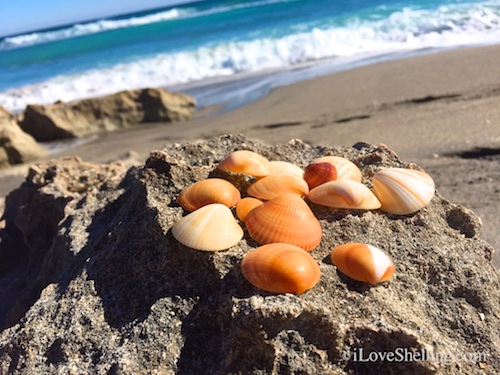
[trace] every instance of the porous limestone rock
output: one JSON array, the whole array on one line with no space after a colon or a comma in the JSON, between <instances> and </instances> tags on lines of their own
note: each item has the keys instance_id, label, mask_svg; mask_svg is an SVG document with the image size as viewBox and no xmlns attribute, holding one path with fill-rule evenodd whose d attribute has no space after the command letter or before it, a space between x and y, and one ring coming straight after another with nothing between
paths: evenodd
<instances>
[{"instance_id":1,"label":"porous limestone rock","mask_svg":"<svg viewBox=\"0 0 500 375\"><path fill-rule=\"evenodd\" d=\"M389 215L382 212L333 209L311 205L323 228L322 242L311 254L319 262L322 274L319 283L301 296L271 294L255 288L243 278L239 265L244 254L258 245L247 236L230 250L214 253L193 250L176 242L169 229L184 213L175 200L181 189L210 175L233 180L239 188L248 185L246 179L214 169L228 153L241 148L255 151L272 160L285 160L304 167L312 160L328 153L348 157L360 167L369 186L371 176L380 166L413 167L400 161L387 147L360 143L352 147L318 147L295 140L286 144L269 146L240 136L222 136L211 140L175 145L153 152L144 167L127 169L121 164L91 165L74 158L35 165L23 185L7 197L0 251L0 326L0 373L16 374L376 374L496 374L500 372L500 279L491 261L493 249L478 237L481 222L472 212L452 203L437 193L429 205L415 214L403 216ZM338 272L328 259L331 248L350 241L370 243L390 255L396 266L396 275L387 282L374 286L352 280Z\"/></svg>"},{"instance_id":2,"label":"porous limestone rock","mask_svg":"<svg viewBox=\"0 0 500 375\"><path fill-rule=\"evenodd\" d=\"M111 131L136 125L142 123L183 121L191 118L195 105L195 101L192 97L179 93L171 93L161 89L148 88L136 90L129 90L102 97L86 99L69 103L59 102L48 105L29 105L25 108L23 119L20 123L23 130L39 141L46 141L64 138L72 138L105 131Z\"/></svg>"}]
</instances>

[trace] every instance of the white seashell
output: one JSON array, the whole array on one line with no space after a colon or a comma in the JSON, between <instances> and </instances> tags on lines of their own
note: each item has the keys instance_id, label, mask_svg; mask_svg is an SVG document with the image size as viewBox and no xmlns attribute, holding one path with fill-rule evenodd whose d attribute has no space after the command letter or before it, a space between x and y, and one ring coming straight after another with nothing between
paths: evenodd
<instances>
[{"instance_id":1,"label":"white seashell","mask_svg":"<svg viewBox=\"0 0 500 375\"><path fill-rule=\"evenodd\" d=\"M269 164L270 170L270 174L290 174L300 178L303 178L304 171L299 167L291 163L282 161L271 161Z\"/></svg>"},{"instance_id":2,"label":"white seashell","mask_svg":"<svg viewBox=\"0 0 500 375\"><path fill-rule=\"evenodd\" d=\"M381 209L386 212L394 214L403 215L414 213L427 205L433 197L435 192L435 185L433 179L425 172L410 169L398 168L384 168L377 172L373 177L373 192L378 198L382 205Z\"/></svg>"},{"instance_id":3,"label":"white seashell","mask_svg":"<svg viewBox=\"0 0 500 375\"><path fill-rule=\"evenodd\" d=\"M313 163L318 163L327 162L332 164L336 167L337 173L336 180L347 179L362 182L362 175L359 169L354 163L347 159L342 157L332 156L325 156L320 158L313 161Z\"/></svg>"},{"instance_id":4,"label":"white seashell","mask_svg":"<svg viewBox=\"0 0 500 375\"><path fill-rule=\"evenodd\" d=\"M360 209L370 210L380 208L381 204L375 196L366 186L359 182L346 179L348 180L338 180L332 181L322 184L311 190L307 196L310 201L319 205L335 208Z\"/></svg>"}]
</instances>

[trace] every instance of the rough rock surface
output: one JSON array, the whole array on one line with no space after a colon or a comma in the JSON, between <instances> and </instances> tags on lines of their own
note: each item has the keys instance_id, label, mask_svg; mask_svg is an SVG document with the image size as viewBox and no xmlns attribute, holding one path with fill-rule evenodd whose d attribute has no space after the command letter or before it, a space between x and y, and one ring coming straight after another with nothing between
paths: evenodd
<instances>
[{"instance_id":1,"label":"rough rock surface","mask_svg":"<svg viewBox=\"0 0 500 375\"><path fill-rule=\"evenodd\" d=\"M145 89L124 91L111 95L98 98L92 98L69 103L59 102L48 105L28 105L20 124L23 130L39 141L46 141L64 138L73 138L104 131L111 131L136 125L141 123L156 122L170 122L187 120L191 118L195 105L195 101L192 97L178 93L171 93L161 89L149 88Z\"/></svg>"},{"instance_id":2,"label":"rough rock surface","mask_svg":"<svg viewBox=\"0 0 500 375\"><path fill-rule=\"evenodd\" d=\"M195 251L176 242L169 229L184 213L174 200L181 189L198 180L217 175L233 180L242 189L249 183L244 179L213 170L219 161L236 149L252 149L273 160L287 160L304 167L313 159L326 154L342 155L354 161L363 171L367 185L373 172L381 166L418 167L404 163L388 148L360 143L352 147L319 148L296 140L284 145L269 146L238 136L221 136L213 140L172 146L152 153L144 167L127 169L121 164L91 165L76 159L48 162L34 167L23 185L7 197L0 253L0 327L0 373L19 374L327 374L496 374L500 372L499 275L491 263L493 248L478 238L481 222L469 209L453 204L438 193L427 207L412 215L397 216L375 211L340 210L312 206L325 232L320 246L310 254L320 263L322 275L319 284L301 296L272 294L256 289L243 278L238 264L246 252L258 245L247 236L235 247L219 253ZM390 281L373 287L341 275L328 259L331 247L351 241L367 242L385 250L392 258L398 271ZM380 356L391 352L407 361L381 360ZM409 361L411 353L427 356L426 361ZM375 362L361 362L370 356Z\"/></svg>"},{"instance_id":3,"label":"rough rock surface","mask_svg":"<svg viewBox=\"0 0 500 375\"><path fill-rule=\"evenodd\" d=\"M0 168L8 167L8 166L21 163L38 158L47 154L47 151L37 144L37 143L33 137L23 131L15 121L14 118L7 110L0 106Z\"/></svg>"}]
</instances>

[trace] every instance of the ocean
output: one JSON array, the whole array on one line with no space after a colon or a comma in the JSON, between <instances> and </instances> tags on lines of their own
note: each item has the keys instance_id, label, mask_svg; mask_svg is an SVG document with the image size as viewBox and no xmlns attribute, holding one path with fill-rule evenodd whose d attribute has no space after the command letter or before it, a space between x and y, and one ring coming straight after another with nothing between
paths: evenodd
<instances>
[{"instance_id":1,"label":"ocean","mask_svg":"<svg viewBox=\"0 0 500 375\"><path fill-rule=\"evenodd\" d=\"M75 24L18 35L0 38L0 104L13 112L22 111L28 103L49 103L59 100L67 101L142 87L161 87L194 95L201 105L228 104L230 109L261 96L274 87L302 79L377 61L454 48L500 43L500 1L422 0L364 0L261 0L246 1L226 0L205 0L159 9Z\"/></svg>"}]
</instances>

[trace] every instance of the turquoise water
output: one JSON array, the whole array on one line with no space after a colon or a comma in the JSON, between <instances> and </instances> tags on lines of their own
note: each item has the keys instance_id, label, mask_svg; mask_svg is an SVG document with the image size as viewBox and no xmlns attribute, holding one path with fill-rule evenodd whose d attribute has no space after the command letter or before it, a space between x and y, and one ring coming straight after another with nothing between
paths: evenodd
<instances>
[{"instance_id":1,"label":"turquoise water","mask_svg":"<svg viewBox=\"0 0 500 375\"><path fill-rule=\"evenodd\" d=\"M197 86L214 79L241 79L249 75L288 70L325 61L348 61L353 64L369 56L373 57L427 50L496 43L500 42L500 1L419 1L279 0L245 1L212 0L193 2L168 8L77 24L0 39L0 104L12 110L22 110L27 103L46 103L58 100L68 100L111 93L119 90L150 86L176 87L187 84Z\"/></svg>"}]
</instances>

